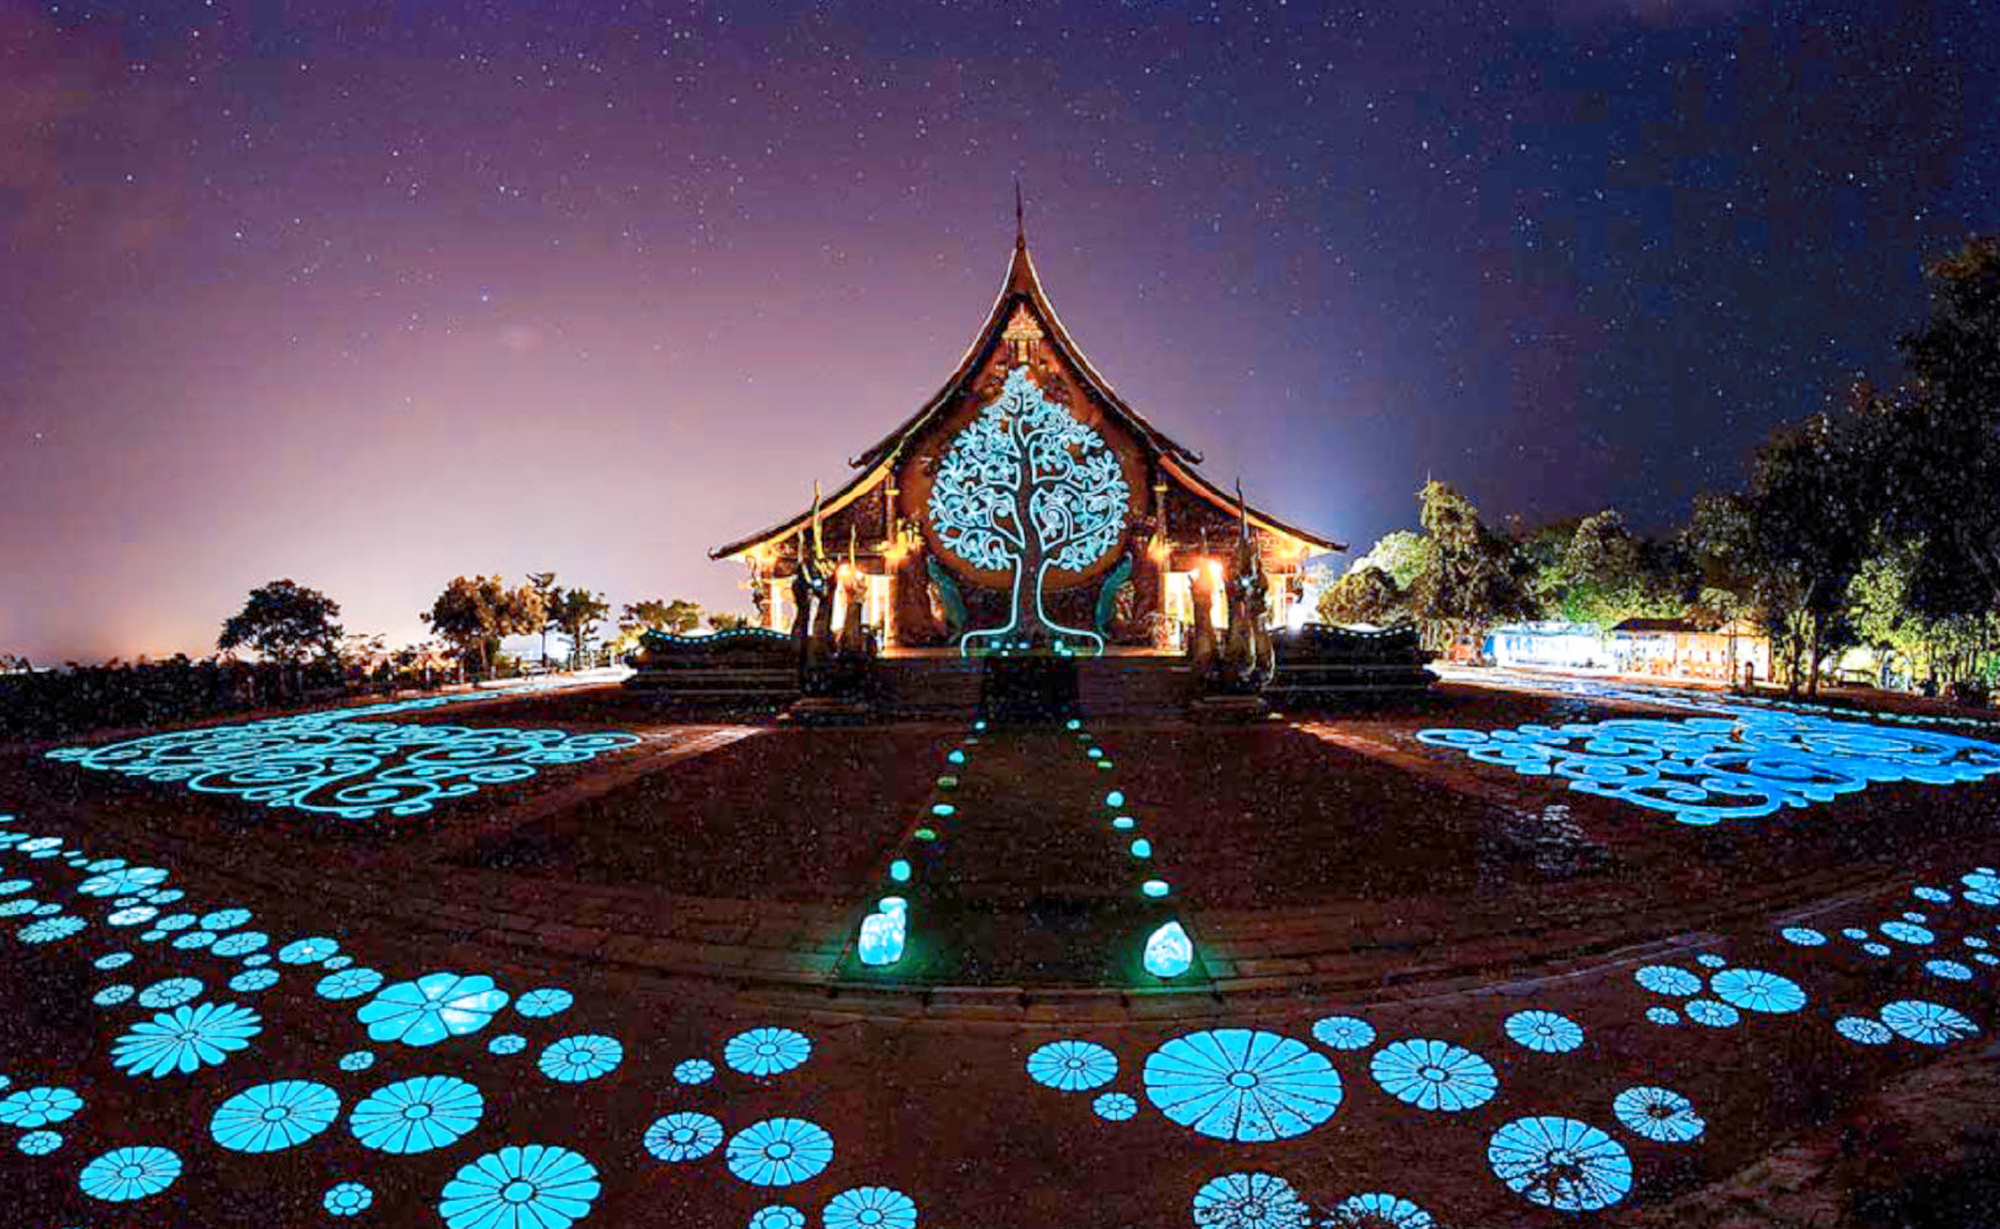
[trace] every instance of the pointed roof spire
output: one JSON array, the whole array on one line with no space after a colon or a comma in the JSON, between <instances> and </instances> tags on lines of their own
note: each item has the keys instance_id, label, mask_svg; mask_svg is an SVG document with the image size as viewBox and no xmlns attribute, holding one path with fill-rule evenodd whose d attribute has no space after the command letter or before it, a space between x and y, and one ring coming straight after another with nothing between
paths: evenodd
<instances>
[{"instance_id":1,"label":"pointed roof spire","mask_svg":"<svg viewBox=\"0 0 2000 1229\"><path fill-rule=\"evenodd\" d=\"M1015 174L1014 183L1016 199L1016 219L1017 223L1016 244L1017 249L1025 249L1024 209L1022 191L1019 175Z\"/></svg>"}]
</instances>

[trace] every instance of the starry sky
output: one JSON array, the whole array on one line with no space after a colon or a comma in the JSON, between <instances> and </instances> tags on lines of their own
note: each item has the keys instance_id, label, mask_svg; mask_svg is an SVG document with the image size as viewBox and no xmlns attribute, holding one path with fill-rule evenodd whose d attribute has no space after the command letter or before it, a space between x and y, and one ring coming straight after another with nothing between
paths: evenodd
<instances>
[{"instance_id":1,"label":"starry sky","mask_svg":"<svg viewBox=\"0 0 2000 1229\"><path fill-rule=\"evenodd\" d=\"M789 514L937 390L990 308L1011 248L1016 175L1043 284L1083 349L1130 403L1275 514L1355 544L1414 521L1414 490L1431 474L1460 485L1489 513L1547 520L1615 505L1640 527L1670 528L1696 491L1738 485L1750 447L1860 373L1895 379L1894 337L1922 319L1920 260L2000 223L2000 7L1987 0L1401 0L1347 4L1156 0L775 3L174 0L0 3L0 649L45 661L206 651L250 587L287 576L340 600L347 629L420 640L419 613L455 574L552 570L619 603L672 595L747 610L739 571L704 552Z\"/></svg>"}]
</instances>

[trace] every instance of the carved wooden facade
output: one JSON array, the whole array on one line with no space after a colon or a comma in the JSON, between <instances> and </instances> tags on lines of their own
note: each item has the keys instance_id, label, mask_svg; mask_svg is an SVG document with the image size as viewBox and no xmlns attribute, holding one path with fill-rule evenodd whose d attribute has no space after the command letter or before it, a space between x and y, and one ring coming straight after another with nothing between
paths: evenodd
<instances>
[{"instance_id":1,"label":"carved wooden facade","mask_svg":"<svg viewBox=\"0 0 2000 1229\"><path fill-rule=\"evenodd\" d=\"M1112 546L1078 569L1055 568L1045 578L1046 609L1053 623L1097 630L1112 646L1172 648L1191 615L1189 576L1196 567L1219 567L1240 534L1237 502L1198 473L1199 455L1163 435L1121 400L1071 340L1044 294L1023 237L1017 237L1005 284L976 340L943 388L906 421L852 462L858 473L820 506L820 531L826 552L846 565L852 543L853 566L867 576L865 618L878 628L885 646L923 647L953 644L959 632L997 626L1007 620L1013 573L975 566L948 549L930 515L932 487L941 460L961 431L995 401L1010 371L1023 366L1038 390L1099 436L1116 457L1129 495L1121 530ZM789 626L787 583L813 525L809 508L767 529L710 551L711 558L742 561L763 623L776 629ZM1343 545L1249 508L1244 516L1271 581L1275 619L1300 597L1303 563L1309 555L1345 550Z\"/></svg>"}]
</instances>

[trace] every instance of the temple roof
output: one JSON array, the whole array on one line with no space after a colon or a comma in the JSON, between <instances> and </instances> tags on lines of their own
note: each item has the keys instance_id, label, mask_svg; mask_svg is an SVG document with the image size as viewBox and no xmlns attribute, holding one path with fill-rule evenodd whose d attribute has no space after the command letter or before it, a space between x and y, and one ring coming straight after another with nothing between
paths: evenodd
<instances>
[{"instance_id":1,"label":"temple roof","mask_svg":"<svg viewBox=\"0 0 2000 1229\"><path fill-rule=\"evenodd\" d=\"M1079 349L1060 320L1041 285L1022 230L1017 224L1016 240L1003 286L986 319L946 383L901 425L849 462L859 472L823 503L822 515L834 513L874 486L897 460L903 446L936 416L947 411L993 349L1016 337L1033 335L1055 349L1109 413L1158 455L1168 471L1194 492L1234 515L1235 501L1197 472L1202 456L1165 435L1124 402ZM752 535L709 551L710 559L726 559L757 545L785 539L811 524L810 509ZM1252 524L1327 551L1345 551L1346 545L1287 525L1251 508L1247 516Z\"/></svg>"}]
</instances>

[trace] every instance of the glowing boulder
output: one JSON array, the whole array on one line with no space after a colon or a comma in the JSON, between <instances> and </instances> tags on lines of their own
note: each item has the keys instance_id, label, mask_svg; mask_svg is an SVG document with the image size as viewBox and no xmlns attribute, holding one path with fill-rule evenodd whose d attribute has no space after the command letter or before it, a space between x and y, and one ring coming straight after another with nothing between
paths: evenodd
<instances>
[{"instance_id":1,"label":"glowing boulder","mask_svg":"<svg viewBox=\"0 0 2000 1229\"><path fill-rule=\"evenodd\" d=\"M1191 967L1193 952L1191 940L1178 921L1170 921L1158 929L1148 938L1144 952L1144 965L1148 972L1163 979L1178 977Z\"/></svg>"}]
</instances>

